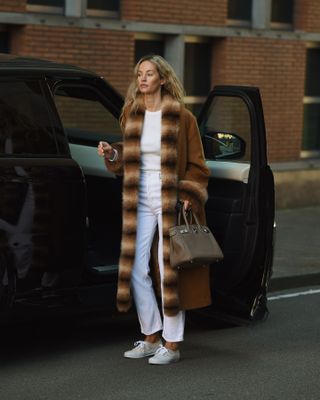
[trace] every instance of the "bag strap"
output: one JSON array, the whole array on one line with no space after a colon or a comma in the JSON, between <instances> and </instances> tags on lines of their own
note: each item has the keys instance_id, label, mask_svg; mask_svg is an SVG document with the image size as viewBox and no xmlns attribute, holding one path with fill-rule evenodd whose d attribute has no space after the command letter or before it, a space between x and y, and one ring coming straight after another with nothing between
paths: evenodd
<instances>
[{"instance_id":1,"label":"bag strap","mask_svg":"<svg viewBox=\"0 0 320 400\"><path fill-rule=\"evenodd\" d=\"M199 229L201 228L197 217L196 214L194 214L191 208L187 211L189 211L189 216L190 220L188 221L186 210L182 207L178 216L178 225L180 225L181 217L181 212L182 214L182 215L188 230L189 230L189 224L192 224L194 218L194 220Z\"/></svg>"},{"instance_id":2,"label":"bag strap","mask_svg":"<svg viewBox=\"0 0 320 400\"><path fill-rule=\"evenodd\" d=\"M195 213L192 212L192 209L190 209L191 219L192 217L195 221L195 222L199 229L200 229L200 224L197 217Z\"/></svg>"}]
</instances>

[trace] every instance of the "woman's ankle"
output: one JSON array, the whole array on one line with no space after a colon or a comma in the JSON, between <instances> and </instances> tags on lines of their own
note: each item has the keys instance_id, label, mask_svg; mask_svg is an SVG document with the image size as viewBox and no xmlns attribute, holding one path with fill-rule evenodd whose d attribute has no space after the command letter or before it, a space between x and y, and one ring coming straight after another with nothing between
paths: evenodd
<instances>
[{"instance_id":1,"label":"woman's ankle","mask_svg":"<svg viewBox=\"0 0 320 400\"><path fill-rule=\"evenodd\" d=\"M177 351L179 347L179 343L177 342L166 342L165 347L165 348L175 351Z\"/></svg>"},{"instance_id":2,"label":"woman's ankle","mask_svg":"<svg viewBox=\"0 0 320 400\"><path fill-rule=\"evenodd\" d=\"M144 341L151 343L155 343L159 341L160 339L160 335L157 333L149 335L145 335Z\"/></svg>"}]
</instances>

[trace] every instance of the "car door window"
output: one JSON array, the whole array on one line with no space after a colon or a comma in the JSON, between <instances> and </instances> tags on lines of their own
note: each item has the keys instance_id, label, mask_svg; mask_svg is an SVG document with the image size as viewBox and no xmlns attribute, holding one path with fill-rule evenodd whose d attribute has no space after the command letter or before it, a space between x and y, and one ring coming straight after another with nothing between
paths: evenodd
<instances>
[{"instance_id":1,"label":"car door window","mask_svg":"<svg viewBox=\"0 0 320 400\"><path fill-rule=\"evenodd\" d=\"M7 81L0 81L0 156L21 156L26 157L31 156L35 157L58 154L58 150L47 101L44 95L40 82L35 80L17 81L5 80Z\"/></svg>"},{"instance_id":2,"label":"car door window","mask_svg":"<svg viewBox=\"0 0 320 400\"><path fill-rule=\"evenodd\" d=\"M95 88L88 85L81 85L65 84L58 87L55 93L55 102L66 133L70 143L95 146L99 140L105 140L109 142L113 142L121 140L121 132L118 120L114 117L105 105L103 97Z\"/></svg>"},{"instance_id":3,"label":"car door window","mask_svg":"<svg viewBox=\"0 0 320 400\"><path fill-rule=\"evenodd\" d=\"M204 114L201 119L200 129L204 145L205 153L207 160L231 160L237 162L251 162L251 127L250 114L247 105L243 99L239 97L218 96L213 98L208 109L204 111Z\"/></svg>"},{"instance_id":4,"label":"car door window","mask_svg":"<svg viewBox=\"0 0 320 400\"><path fill-rule=\"evenodd\" d=\"M102 158L98 157L96 146L101 139L111 143L123 140L119 122L109 109L112 105L112 99L107 98L107 92L89 83L73 83L65 82L56 87L54 98L64 129L68 139L71 157L77 162L83 172L86 185L86 208L87 230L86 267L98 273L114 273L117 269L120 250L121 230L121 181L108 171Z\"/></svg>"}]
</instances>

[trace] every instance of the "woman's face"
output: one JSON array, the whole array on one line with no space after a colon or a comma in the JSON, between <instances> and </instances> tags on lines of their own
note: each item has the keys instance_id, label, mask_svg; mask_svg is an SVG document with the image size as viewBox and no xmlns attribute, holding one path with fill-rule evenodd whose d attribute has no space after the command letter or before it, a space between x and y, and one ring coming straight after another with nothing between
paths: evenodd
<instances>
[{"instance_id":1,"label":"woman's face","mask_svg":"<svg viewBox=\"0 0 320 400\"><path fill-rule=\"evenodd\" d=\"M137 79L138 87L139 91L143 94L154 94L161 90L161 86L165 81L161 79L156 67L152 62L148 61L143 61L140 65L138 71L138 75Z\"/></svg>"}]
</instances>

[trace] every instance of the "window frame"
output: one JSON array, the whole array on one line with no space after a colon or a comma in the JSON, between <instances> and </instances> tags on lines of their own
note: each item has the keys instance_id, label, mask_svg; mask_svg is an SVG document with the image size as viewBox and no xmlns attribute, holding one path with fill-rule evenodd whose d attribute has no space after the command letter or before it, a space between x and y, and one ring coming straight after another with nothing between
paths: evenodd
<instances>
[{"instance_id":1,"label":"window frame","mask_svg":"<svg viewBox=\"0 0 320 400\"><path fill-rule=\"evenodd\" d=\"M67 0L64 0L64 6L61 7L57 6L40 5L36 4L32 4L26 3L26 11L29 12L41 13L56 14L64 14L66 4L65 4Z\"/></svg>"},{"instance_id":2,"label":"window frame","mask_svg":"<svg viewBox=\"0 0 320 400\"><path fill-rule=\"evenodd\" d=\"M293 30L293 24L284 23L278 22L274 22L270 20L270 25L271 29L276 30L284 30L288 31Z\"/></svg>"},{"instance_id":3,"label":"window frame","mask_svg":"<svg viewBox=\"0 0 320 400\"><path fill-rule=\"evenodd\" d=\"M210 87L208 91L208 95L206 97L205 95L201 96L188 95L184 97L184 101L186 105L186 106L201 105L203 106L212 88ZM207 43L211 44L211 52L212 50L212 41L210 38L199 36L185 36L184 39L185 46L189 43ZM212 76L210 76L210 81L212 84ZM185 70L184 73L185 75Z\"/></svg>"},{"instance_id":4,"label":"window frame","mask_svg":"<svg viewBox=\"0 0 320 400\"><path fill-rule=\"evenodd\" d=\"M119 18L120 16L120 9L121 5L120 4L120 0L119 1L119 6L118 11L109 10L90 8L88 5L87 0L86 3L87 3L86 10L86 16L90 17L109 18Z\"/></svg>"},{"instance_id":5,"label":"window frame","mask_svg":"<svg viewBox=\"0 0 320 400\"><path fill-rule=\"evenodd\" d=\"M161 34L145 33L135 33L134 39L135 47L134 57L135 61L137 59L136 54L136 42L141 41L150 41L148 42L155 41L162 42L163 46L163 57L165 54L165 36Z\"/></svg>"},{"instance_id":6,"label":"window frame","mask_svg":"<svg viewBox=\"0 0 320 400\"><path fill-rule=\"evenodd\" d=\"M245 19L247 20L230 18L228 17L229 11L229 2L227 2L227 16L226 23L228 26L232 26L239 27L248 28L252 26L252 11L253 3L251 0L251 19Z\"/></svg>"},{"instance_id":7,"label":"window frame","mask_svg":"<svg viewBox=\"0 0 320 400\"><path fill-rule=\"evenodd\" d=\"M86 16L91 17L111 18L119 18L120 16L120 12L118 11L97 10L95 9L86 9Z\"/></svg>"},{"instance_id":8,"label":"window frame","mask_svg":"<svg viewBox=\"0 0 320 400\"><path fill-rule=\"evenodd\" d=\"M319 158L320 156L320 148L318 151L317 149L313 150L306 150L300 149L300 154L301 158ZM319 104L320 106L320 95L318 96L310 96L304 95L303 100L303 106L310 104ZM316 43L308 43L306 48L306 52L309 49L318 49L319 53L320 51L320 42ZM302 132L304 135L304 125L303 128L303 132ZM307 70L307 64L306 66L306 72ZM304 78L307 79L307 77Z\"/></svg>"},{"instance_id":9,"label":"window frame","mask_svg":"<svg viewBox=\"0 0 320 400\"><path fill-rule=\"evenodd\" d=\"M271 29L278 30L286 30L288 31L293 30L294 24L294 1L296 0L291 0L293 1L292 10L292 22L290 23L286 22L282 22L274 21L272 19L272 0L271 0L270 25Z\"/></svg>"},{"instance_id":10,"label":"window frame","mask_svg":"<svg viewBox=\"0 0 320 400\"><path fill-rule=\"evenodd\" d=\"M0 25L0 35L3 35L5 40L3 41L6 42L4 47L1 49L1 53L9 54L10 52L10 32L6 26L2 25Z\"/></svg>"}]
</instances>

